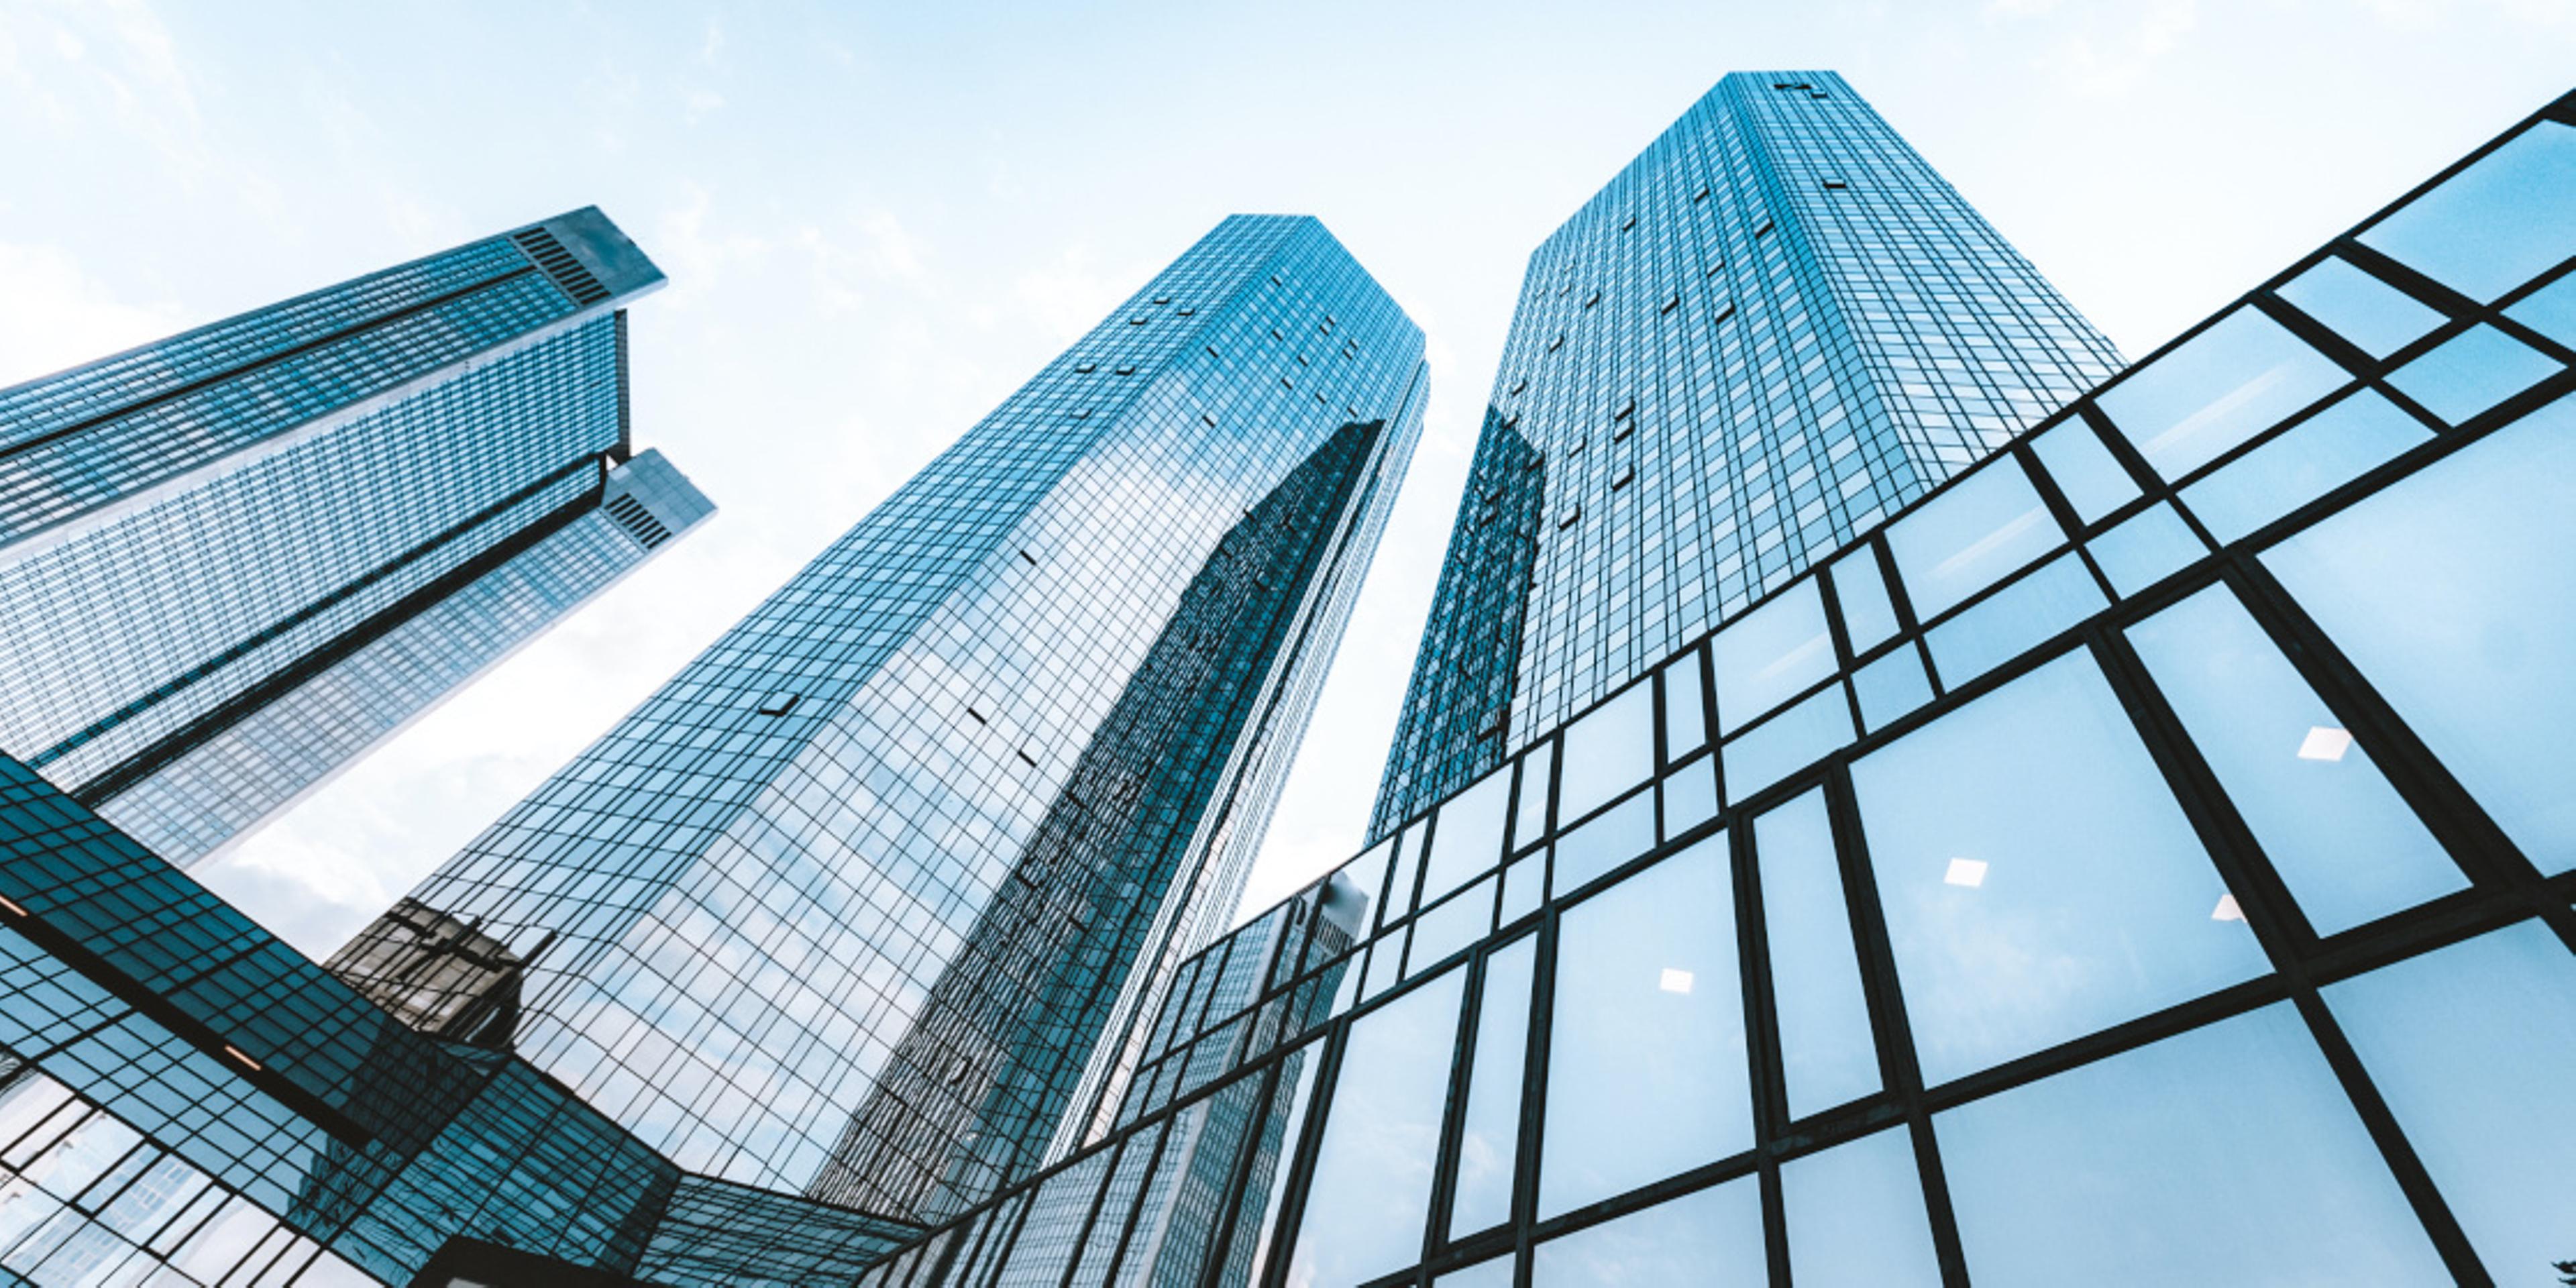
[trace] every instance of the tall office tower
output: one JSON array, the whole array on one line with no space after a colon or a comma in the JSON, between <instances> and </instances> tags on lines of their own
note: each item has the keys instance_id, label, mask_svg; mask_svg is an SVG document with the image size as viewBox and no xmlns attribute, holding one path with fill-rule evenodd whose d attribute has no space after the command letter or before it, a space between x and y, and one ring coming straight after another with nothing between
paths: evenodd
<instances>
[{"instance_id":1,"label":"tall office tower","mask_svg":"<svg viewBox=\"0 0 2576 1288\"><path fill-rule=\"evenodd\" d=\"M2576 95L2568 95L1690 640L1183 968L1114 1128L1097 1143L909 1241L858 1288L1145 1284L1211 1288L1570 1285L2548 1284L2576 1251L2576 1105L2576 796L2576 345Z\"/></svg>"},{"instance_id":2,"label":"tall office tower","mask_svg":"<svg viewBox=\"0 0 2576 1288\"><path fill-rule=\"evenodd\" d=\"M630 457L624 307L663 276L597 209L584 209L211 325L0 393L0 746L184 866L234 841L710 513L706 500L655 452Z\"/></svg>"},{"instance_id":3,"label":"tall office tower","mask_svg":"<svg viewBox=\"0 0 2576 1288\"><path fill-rule=\"evenodd\" d=\"M1374 813L1374 836L1494 765L1533 737L1962 468L2117 368L2117 351L1834 73L1737 73L1724 79L1533 252Z\"/></svg>"},{"instance_id":4,"label":"tall office tower","mask_svg":"<svg viewBox=\"0 0 2576 1288\"><path fill-rule=\"evenodd\" d=\"M949 1211L1024 1172L1114 1098L1121 1063L1173 962L1223 927L1420 427L1422 335L1316 221L1234 216L1199 241L594 745L422 884L416 900L489 936L524 963L515 1049L684 1167L903 1217Z\"/></svg>"}]
</instances>

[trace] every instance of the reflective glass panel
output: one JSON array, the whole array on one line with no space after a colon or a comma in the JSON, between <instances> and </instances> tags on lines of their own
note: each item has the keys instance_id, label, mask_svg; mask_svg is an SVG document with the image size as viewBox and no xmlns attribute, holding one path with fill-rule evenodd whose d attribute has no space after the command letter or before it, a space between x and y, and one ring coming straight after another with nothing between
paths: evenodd
<instances>
[{"instance_id":1,"label":"reflective glass panel","mask_svg":"<svg viewBox=\"0 0 2576 1288\"><path fill-rule=\"evenodd\" d=\"M2562 398L2266 551L2261 558L2369 681L2528 855L2553 872L2576 864L2576 794L2565 789L2576 769L2576 683L2576 515L2576 403Z\"/></svg>"},{"instance_id":2,"label":"reflective glass panel","mask_svg":"<svg viewBox=\"0 0 2576 1288\"><path fill-rule=\"evenodd\" d=\"M1899 625L1874 549L1864 546L1835 562L1829 569L1850 646L1855 652L1864 652L1894 635Z\"/></svg>"},{"instance_id":3,"label":"reflective glass panel","mask_svg":"<svg viewBox=\"0 0 2576 1288\"><path fill-rule=\"evenodd\" d=\"M1720 733L1732 733L1835 672L1837 664L1816 579L1806 578L1724 627L1711 640Z\"/></svg>"},{"instance_id":4,"label":"reflective glass panel","mask_svg":"<svg viewBox=\"0 0 2576 1288\"><path fill-rule=\"evenodd\" d=\"M2479 301L2487 303L2576 252L2576 128L2542 121L2360 235L2358 240Z\"/></svg>"},{"instance_id":5,"label":"reflective glass panel","mask_svg":"<svg viewBox=\"0 0 2576 1288\"><path fill-rule=\"evenodd\" d=\"M1400 833L1396 843L1388 888L1380 920L1382 924L1395 922L1408 915L1416 905L1414 895L1418 882L1418 867L1427 833L1421 823L1416 823Z\"/></svg>"},{"instance_id":6,"label":"reflective glass panel","mask_svg":"<svg viewBox=\"0 0 2576 1288\"><path fill-rule=\"evenodd\" d=\"M1506 1253L1474 1264L1441 1274L1434 1279L1435 1288L1511 1288L1514 1280L1514 1257Z\"/></svg>"},{"instance_id":7,"label":"reflective glass panel","mask_svg":"<svg viewBox=\"0 0 2576 1288\"><path fill-rule=\"evenodd\" d=\"M1293 1160L1313 1101L1314 1085L1323 1050L1320 1042L1284 1057L1271 1110L1263 1123L1264 1147L1256 1149L1239 1208L1234 1239L1258 1238L1249 1259L1229 1256L1230 1265L1239 1264L1243 1271L1226 1288L1260 1283L1274 1245Z\"/></svg>"},{"instance_id":8,"label":"reflective glass panel","mask_svg":"<svg viewBox=\"0 0 2576 1288\"><path fill-rule=\"evenodd\" d=\"M2230 590L2221 584L2199 592L2126 632L2184 727L2319 934L2331 934L2466 886L2465 879L2347 731L2267 637Z\"/></svg>"},{"instance_id":9,"label":"reflective glass panel","mask_svg":"<svg viewBox=\"0 0 2576 1288\"><path fill-rule=\"evenodd\" d=\"M2508 308L2505 315L2566 347L2576 348L2576 272L2563 276Z\"/></svg>"},{"instance_id":10,"label":"reflective glass panel","mask_svg":"<svg viewBox=\"0 0 2576 1288\"><path fill-rule=\"evenodd\" d=\"M1536 1245L1532 1267L1532 1288L1760 1288L1768 1283L1758 1183L1751 1178L1740 1178Z\"/></svg>"},{"instance_id":11,"label":"reflective glass panel","mask_svg":"<svg viewBox=\"0 0 2576 1288\"><path fill-rule=\"evenodd\" d=\"M1723 746L1724 790L1730 800L1743 800L1852 741L1855 736L1848 700L1839 684L1825 688Z\"/></svg>"},{"instance_id":12,"label":"reflective glass panel","mask_svg":"<svg viewBox=\"0 0 2576 1288\"><path fill-rule=\"evenodd\" d=\"M2132 597L2207 554L2207 550L2169 503L2159 503L2125 520L2088 544L2095 560L2118 595Z\"/></svg>"},{"instance_id":13,"label":"reflective glass panel","mask_svg":"<svg viewBox=\"0 0 2576 1288\"><path fill-rule=\"evenodd\" d=\"M2070 552L1926 633L1924 643L1944 684L1955 689L2108 606L2109 602L2081 560Z\"/></svg>"},{"instance_id":14,"label":"reflective glass panel","mask_svg":"<svg viewBox=\"0 0 2576 1288\"><path fill-rule=\"evenodd\" d=\"M1655 843L1655 794L1649 790L1634 796L1563 836L1556 845L1554 890L1560 893L1572 891L1651 849Z\"/></svg>"},{"instance_id":15,"label":"reflective glass panel","mask_svg":"<svg viewBox=\"0 0 2576 1288\"><path fill-rule=\"evenodd\" d=\"M1487 871L1500 862L1512 776L1508 765L1491 773L1439 806L1421 898L1428 904L1477 875Z\"/></svg>"},{"instance_id":16,"label":"reflective glass panel","mask_svg":"<svg viewBox=\"0 0 2576 1288\"><path fill-rule=\"evenodd\" d=\"M2326 1001L2485 1266L2500 1284L2550 1284L2549 1262L2571 1258L2569 1213L2576 1211L2576 1105L2567 1094L2569 1070L2576 1069L2576 965L2565 946L2537 922L2525 922L2326 987Z\"/></svg>"},{"instance_id":17,"label":"reflective glass panel","mask_svg":"<svg viewBox=\"0 0 2576 1288\"><path fill-rule=\"evenodd\" d=\"M1781 1176L1792 1276L1799 1288L1937 1288L1941 1280L1915 1153L1907 1130L1901 1126L1783 1164Z\"/></svg>"},{"instance_id":18,"label":"reflective glass panel","mask_svg":"<svg viewBox=\"0 0 2576 1288\"><path fill-rule=\"evenodd\" d=\"M1909 647L1895 650L1855 672L1852 684L1867 731L1874 731L1928 703L1934 694L1918 651Z\"/></svg>"},{"instance_id":19,"label":"reflective glass panel","mask_svg":"<svg viewBox=\"0 0 2576 1288\"><path fill-rule=\"evenodd\" d=\"M1636 684L1569 726L1563 735L1564 763L1560 775L1559 825L1583 816L1628 788L1645 781L1654 772L1653 691L1651 684Z\"/></svg>"},{"instance_id":20,"label":"reflective glass panel","mask_svg":"<svg viewBox=\"0 0 2576 1288\"><path fill-rule=\"evenodd\" d=\"M1453 1239L1499 1224L1510 1216L1536 945L1535 937L1526 937L1489 955L1479 1008L1469 1088L1462 1125L1450 1233Z\"/></svg>"},{"instance_id":21,"label":"reflective glass panel","mask_svg":"<svg viewBox=\"0 0 2576 1288\"><path fill-rule=\"evenodd\" d=\"M1389 840L1381 843L1345 865L1328 885L1328 893L1350 910L1350 924L1364 934L1373 923L1370 915L1381 899L1395 840ZM1355 907L1349 900L1356 895Z\"/></svg>"},{"instance_id":22,"label":"reflective glass panel","mask_svg":"<svg viewBox=\"0 0 2576 1288\"><path fill-rule=\"evenodd\" d=\"M2079 418L2066 421L2033 439L2031 445L2041 464L2084 524L2090 525L2141 495L2141 489L2114 457L2090 424Z\"/></svg>"},{"instance_id":23,"label":"reflective glass panel","mask_svg":"<svg viewBox=\"0 0 2576 1288\"><path fill-rule=\"evenodd\" d=\"M2348 382L2347 372L2249 305L2235 310L2173 350L2146 363L2097 396L2097 404L2163 477L2175 480Z\"/></svg>"},{"instance_id":24,"label":"reflective glass panel","mask_svg":"<svg viewBox=\"0 0 2576 1288\"><path fill-rule=\"evenodd\" d=\"M1663 838L1669 841L1716 816L1718 806L1715 757L1705 757L1681 768L1663 780Z\"/></svg>"},{"instance_id":25,"label":"reflective glass panel","mask_svg":"<svg viewBox=\"0 0 2576 1288\"><path fill-rule=\"evenodd\" d=\"M1889 548L1918 620L1931 618L2063 544L2063 534L2016 460L1999 458L1896 521L1888 530Z\"/></svg>"},{"instance_id":26,"label":"reflective glass panel","mask_svg":"<svg viewBox=\"0 0 2576 1288\"><path fill-rule=\"evenodd\" d=\"M2090 654L2080 651L2053 661L1855 762L1852 775L1904 997L1927 1084L1938 1084L2266 972L2267 961L2226 897L2228 893Z\"/></svg>"},{"instance_id":27,"label":"reflective glass panel","mask_svg":"<svg viewBox=\"0 0 2576 1288\"><path fill-rule=\"evenodd\" d=\"M2449 424L2461 424L2561 369L2559 363L2490 325L2481 323L2450 339L2388 375L2389 384Z\"/></svg>"},{"instance_id":28,"label":"reflective glass panel","mask_svg":"<svg viewBox=\"0 0 2576 1288\"><path fill-rule=\"evenodd\" d=\"M1536 910L1544 898L1545 856L1529 856L1516 861L1504 869L1502 890L1497 924L1507 924Z\"/></svg>"},{"instance_id":29,"label":"reflective glass panel","mask_svg":"<svg viewBox=\"0 0 2576 1288\"><path fill-rule=\"evenodd\" d=\"M2442 324L2446 315L2342 258L2330 256L2278 290L2280 296L2372 357L2383 359Z\"/></svg>"},{"instance_id":30,"label":"reflective glass panel","mask_svg":"<svg viewBox=\"0 0 2576 1288\"><path fill-rule=\"evenodd\" d=\"M1497 878L1488 877L1446 902L1424 911L1415 923L1407 972L1417 974L1482 938L1491 930Z\"/></svg>"},{"instance_id":31,"label":"reflective glass panel","mask_svg":"<svg viewBox=\"0 0 2576 1288\"><path fill-rule=\"evenodd\" d=\"M1699 655L1693 651L1664 668L1666 755L1667 761L1678 759L1706 744L1707 736Z\"/></svg>"},{"instance_id":32,"label":"reflective glass panel","mask_svg":"<svg viewBox=\"0 0 2576 1288\"><path fill-rule=\"evenodd\" d=\"M1291 1281L1314 1288L1344 1288L1417 1263L1422 1251L1441 1121L1456 1043L1464 970L1452 969L1353 1023L1326 1114L1324 1129L1288 1273Z\"/></svg>"},{"instance_id":33,"label":"reflective glass panel","mask_svg":"<svg viewBox=\"0 0 2576 1288\"><path fill-rule=\"evenodd\" d=\"M1540 743L1521 759L1521 786L1517 801L1512 845L1516 849L1526 848L1545 834L1554 741Z\"/></svg>"},{"instance_id":34,"label":"reflective glass panel","mask_svg":"<svg viewBox=\"0 0 2576 1288\"><path fill-rule=\"evenodd\" d=\"M2364 388L2180 491L2183 501L2220 542L2233 542L2433 436L2423 424L2374 391Z\"/></svg>"},{"instance_id":35,"label":"reflective glass panel","mask_svg":"<svg viewBox=\"0 0 2576 1288\"><path fill-rule=\"evenodd\" d=\"M1723 832L1628 878L1562 913L1557 957L1538 1214L1543 1219L1743 1150L1754 1142L1729 868Z\"/></svg>"},{"instance_id":36,"label":"reflective glass panel","mask_svg":"<svg viewBox=\"0 0 2576 1288\"><path fill-rule=\"evenodd\" d=\"M1755 834L1765 928L1791 1116L1800 1117L1876 1092L1883 1085L1823 789L1814 789L1756 819Z\"/></svg>"},{"instance_id":37,"label":"reflective glass panel","mask_svg":"<svg viewBox=\"0 0 2576 1288\"><path fill-rule=\"evenodd\" d=\"M1104 1150L1074 1163L1040 1185L999 1279L996 1288L1052 1288L1062 1279L1100 1192L1111 1154Z\"/></svg>"},{"instance_id":38,"label":"reflective glass panel","mask_svg":"<svg viewBox=\"0 0 2576 1288\"><path fill-rule=\"evenodd\" d=\"M1948 1110L1933 1121L1970 1276L1979 1288L2052 1288L2105 1281L2107 1262L2122 1283L2297 1288L2333 1284L2431 1284L2451 1281L2341 1088L2289 1004L2281 1003Z\"/></svg>"}]
</instances>

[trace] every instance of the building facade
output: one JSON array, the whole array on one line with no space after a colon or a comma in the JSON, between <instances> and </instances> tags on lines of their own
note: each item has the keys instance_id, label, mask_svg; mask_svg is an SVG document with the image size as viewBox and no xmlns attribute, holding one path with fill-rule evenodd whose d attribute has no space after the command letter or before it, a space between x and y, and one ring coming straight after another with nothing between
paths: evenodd
<instances>
[{"instance_id":1,"label":"building facade","mask_svg":"<svg viewBox=\"0 0 2576 1288\"><path fill-rule=\"evenodd\" d=\"M863 1278L863 1288L1172 1283L1204 1288L2019 1285L2096 1282L2552 1284L2571 1255L2576 1116L2562 1090L2576 1051L2576 753L2563 735L2576 712L2576 252L2576 95L2567 96L1788 579L1395 828L1345 868L1196 957L1154 1027L1116 1129L1100 1143L926 1234Z\"/></svg>"},{"instance_id":2,"label":"building facade","mask_svg":"<svg viewBox=\"0 0 2576 1288\"><path fill-rule=\"evenodd\" d=\"M496 940L523 963L514 1049L685 1169L909 1219L956 1211L1068 1146L1115 1103L1121 1067L1170 967L1223 927L1420 427L1421 333L1313 219L1238 216L1221 223L587 751L423 883L414 898Z\"/></svg>"},{"instance_id":3,"label":"building facade","mask_svg":"<svg viewBox=\"0 0 2576 1288\"><path fill-rule=\"evenodd\" d=\"M663 276L597 209L585 209L210 325L0 393L0 746L184 866L240 838L711 512L705 498L656 453L630 454L624 308Z\"/></svg>"},{"instance_id":4,"label":"building facade","mask_svg":"<svg viewBox=\"0 0 2576 1288\"><path fill-rule=\"evenodd\" d=\"M1646 665L1739 609L2118 369L2118 353L1843 81L1829 71L1728 75L1532 253L1373 817L1372 836L1478 775Z\"/></svg>"}]
</instances>

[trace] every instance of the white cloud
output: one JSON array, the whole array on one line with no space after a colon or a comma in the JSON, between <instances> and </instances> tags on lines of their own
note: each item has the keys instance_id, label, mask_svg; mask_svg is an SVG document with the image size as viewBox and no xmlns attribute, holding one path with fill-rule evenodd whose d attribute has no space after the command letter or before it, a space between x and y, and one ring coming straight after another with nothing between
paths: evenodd
<instances>
[{"instance_id":1,"label":"white cloud","mask_svg":"<svg viewBox=\"0 0 2576 1288\"><path fill-rule=\"evenodd\" d=\"M0 309L0 386L18 383L145 343L182 326L182 311L170 303L136 304L120 299L104 284L84 272L72 256L56 247L0 243L0 282L7 283L8 307Z\"/></svg>"}]
</instances>

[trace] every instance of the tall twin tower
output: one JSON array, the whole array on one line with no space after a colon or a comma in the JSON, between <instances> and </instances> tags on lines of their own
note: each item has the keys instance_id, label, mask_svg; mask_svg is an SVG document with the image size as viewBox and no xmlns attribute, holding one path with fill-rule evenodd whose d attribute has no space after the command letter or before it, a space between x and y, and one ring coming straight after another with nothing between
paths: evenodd
<instances>
[{"instance_id":1,"label":"tall twin tower","mask_svg":"<svg viewBox=\"0 0 2576 1288\"><path fill-rule=\"evenodd\" d=\"M1187 250L553 777L325 963L312 962L178 871L234 842L713 512L658 452L634 450L627 309L661 274L596 210L580 210L0 393L0 1267L31 1282L261 1284L854 1284L887 1288L1356 1288L1381 1283L1695 1283L1738 1236L1776 1277L1792 1257L1804 1157L1894 1152L1941 1283L1981 1252L1973 1153L1942 1113L2518 916L2576 935L2548 871L2472 869L2438 927L2305 963L2316 944L2232 804L2191 805L2217 874L2177 879L2192 935L2265 936L2213 949L2121 938L2162 886L2092 909L2106 919L2087 943L2017 948L2037 927L2095 923L2047 903L2058 869L1973 834L1981 793L2011 790L1982 743L1919 755L1926 815L1888 824L1904 756L2073 664L2005 661L2025 649L2097 650L2122 700L2029 729L2149 728L2155 763L2188 802L2234 771L2172 725L2193 694L2076 621L2138 586L2231 558L2226 583L2284 640L2314 629L2200 510L2303 365L2360 372L2404 425L2371 422L2319 451L2454 432L2383 368L2476 326L2558 365L2571 311L2510 316L2400 248L2341 251L2358 312L2444 320L2367 355L2267 292L2246 313L2306 355L2153 359L2124 377L2119 355L1836 75L1782 72L1725 78L1531 256L1369 828L1370 853L1235 935L1236 902L1423 428L1424 333L1314 218L1234 216ZM2416 689L2295 716L2299 757L2400 764L2407 798L2486 817L2400 730ZM2029 1020L2016 952L2067 995L2220 959L2145 1021L2102 1002L2084 1023ZM1820 1101L1800 1060L1810 1013L1857 1025L1860 1074ZM2336 481L2286 465L2230 484L2241 509ZM1950 1025L2024 1061L2018 1075L1932 1047ZM2148 806L2100 807L2116 849L2165 824ZM1934 899L2038 899L2004 930ZM2441 1205L2402 1142L2387 1154L2418 1210ZM1794 994L1787 945L1842 955ZM2424 1218L2455 1271L2476 1265L2463 1234ZM2031 827L2092 806L2062 783Z\"/></svg>"}]
</instances>

